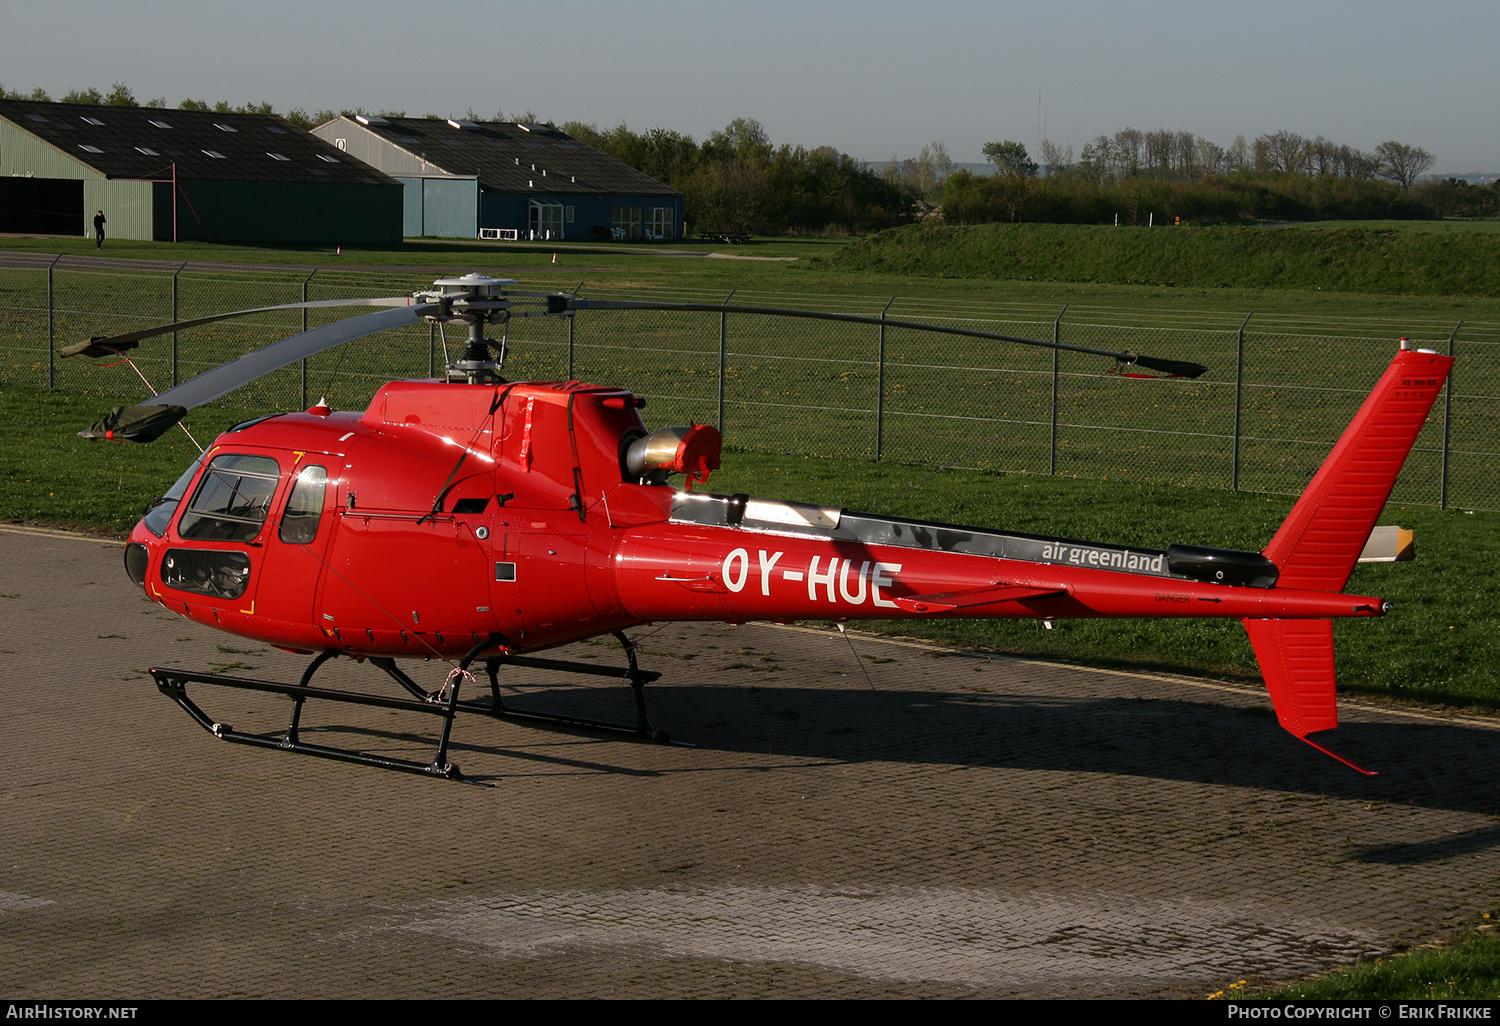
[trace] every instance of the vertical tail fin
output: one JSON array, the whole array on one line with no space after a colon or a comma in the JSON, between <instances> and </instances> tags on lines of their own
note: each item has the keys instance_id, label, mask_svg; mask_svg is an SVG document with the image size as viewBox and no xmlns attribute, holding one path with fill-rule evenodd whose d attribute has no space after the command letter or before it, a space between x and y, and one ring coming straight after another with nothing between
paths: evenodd
<instances>
[{"instance_id":1,"label":"vertical tail fin","mask_svg":"<svg viewBox=\"0 0 1500 1026\"><path fill-rule=\"evenodd\" d=\"M1279 587L1341 592L1408 455L1446 379L1453 359L1430 351L1404 349L1399 352L1263 553L1280 568Z\"/></svg>"},{"instance_id":2,"label":"vertical tail fin","mask_svg":"<svg viewBox=\"0 0 1500 1026\"><path fill-rule=\"evenodd\" d=\"M1447 377L1453 359L1428 351L1406 349L1403 346L1263 553L1281 570L1276 587L1341 592L1407 457ZM1247 619L1243 620L1281 725L1300 739L1363 773L1371 772L1307 739L1306 734L1337 727L1332 620Z\"/></svg>"}]
</instances>

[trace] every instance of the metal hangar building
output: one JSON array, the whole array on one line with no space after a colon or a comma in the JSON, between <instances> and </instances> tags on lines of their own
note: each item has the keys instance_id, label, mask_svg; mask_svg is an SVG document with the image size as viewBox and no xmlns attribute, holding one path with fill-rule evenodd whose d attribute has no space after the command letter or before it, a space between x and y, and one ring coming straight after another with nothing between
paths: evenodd
<instances>
[{"instance_id":1,"label":"metal hangar building","mask_svg":"<svg viewBox=\"0 0 1500 1026\"><path fill-rule=\"evenodd\" d=\"M245 114L0 100L0 232L89 236L95 211L104 211L110 238L349 244L394 244L402 239L402 189L399 182L274 115Z\"/></svg>"},{"instance_id":2,"label":"metal hangar building","mask_svg":"<svg viewBox=\"0 0 1500 1026\"><path fill-rule=\"evenodd\" d=\"M314 128L314 135L405 184L404 234L409 237L603 240L616 239L674 240L682 237L682 193L548 125L346 115Z\"/></svg>"}]
</instances>

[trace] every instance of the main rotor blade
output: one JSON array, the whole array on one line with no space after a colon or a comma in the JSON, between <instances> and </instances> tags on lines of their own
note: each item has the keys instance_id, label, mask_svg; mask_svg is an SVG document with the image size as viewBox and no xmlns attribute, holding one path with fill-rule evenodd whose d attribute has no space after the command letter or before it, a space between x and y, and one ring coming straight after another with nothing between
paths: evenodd
<instances>
[{"instance_id":1,"label":"main rotor blade","mask_svg":"<svg viewBox=\"0 0 1500 1026\"><path fill-rule=\"evenodd\" d=\"M97 338L65 347L59 351L61 356L66 357L83 354L99 355L88 351L96 347L129 349L142 340L176 331L233 318L278 310L365 306L399 307L411 305L411 296L326 300L277 305L216 314L113 336Z\"/></svg>"},{"instance_id":2,"label":"main rotor blade","mask_svg":"<svg viewBox=\"0 0 1500 1026\"><path fill-rule=\"evenodd\" d=\"M217 398L275 370L343 343L382 331L411 324L437 309L436 305L424 304L362 315L339 321L292 336L253 351L159 394L153 400L153 405L175 405L190 409Z\"/></svg>"},{"instance_id":3,"label":"main rotor blade","mask_svg":"<svg viewBox=\"0 0 1500 1026\"><path fill-rule=\"evenodd\" d=\"M1182 377L1195 378L1209 370L1204 365L1145 357L1126 351L1112 351L968 329L857 315L789 309L713 304L587 299L569 294L555 294L548 297L549 313L563 313L575 310L665 310L760 314L914 329L959 336L985 339L1109 357L1128 365L1136 364Z\"/></svg>"}]
</instances>

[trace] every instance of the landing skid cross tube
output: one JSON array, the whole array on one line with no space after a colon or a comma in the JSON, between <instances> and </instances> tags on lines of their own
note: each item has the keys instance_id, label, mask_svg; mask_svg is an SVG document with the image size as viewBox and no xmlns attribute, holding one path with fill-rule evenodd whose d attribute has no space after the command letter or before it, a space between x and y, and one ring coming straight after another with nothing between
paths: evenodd
<instances>
[{"instance_id":1,"label":"landing skid cross tube","mask_svg":"<svg viewBox=\"0 0 1500 1026\"><path fill-rule=\"evenodd\" d=\"M488 698L459 700L460 684L482 652L505 644L503 637L494 634L476 644L463 658L446 686L436 692L425 691L390 658L373 656L370 661L414 697L399 698L312 687L309 682L320 666L341 654L327 649L311 662L296 685L164 668L149 669L158 689L187 712L199 725L222 740L400 771L463 780L463 774L447 757L453 722L459 711L505 719L624 734L653 742L693 747L670 739L666 732L652 726L648 717L643 686L660 678L660 672L639 669L633 643L621 632L613 632L627 654L629 665L625 670L578 662L505 654L483 660L491 688ZM424 713L443 718L436 754L430 763L375 755L362 751L307 743L300 738L301 712L308 698ZM633 689L639 721L634 726L550 712L509 707L500 694L498 675L503 664L626 680ZM285 695L293 700L292 716L285 733L261 734L240 731L207 715L186 693L190 682Z\"/></svg>"}]
</instances>

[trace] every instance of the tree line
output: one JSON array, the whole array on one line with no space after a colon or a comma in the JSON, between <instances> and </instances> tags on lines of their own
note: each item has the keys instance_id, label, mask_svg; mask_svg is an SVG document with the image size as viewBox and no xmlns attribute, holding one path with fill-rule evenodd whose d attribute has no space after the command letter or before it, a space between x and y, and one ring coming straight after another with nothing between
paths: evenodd
<instances>
[{"instance_id":1,"label":"tree line","mask_svg":"<svg viewBox=\"0 0 1500 1026\"><path fill-rule=\"evenodd\" d=\"M1265 134L1250 142L1240 135L1228 148L1188 132L1125 130L1110 136L1100 135L1085 145L1076 161L1072 150L1043 139L1040 162L1033 160L1024 144L1010 140L985 144L984 152L996 173L982 176L958 171L942 182L942 218L949 223L1030 222L1143 224L1155 220L1225 221L1476 217L1500 214L1500 183L1474 187L1460 179L1420 180L1436 159L1422 148L1391 140L1367 152L1317 136L1313 140L1286 130Z\"/></svg>"},{"instance_id":2,"label":"tree line","mask_svg":"<svg viewBox=\"0 0 1500 1026\"><path fill-rule=\"evenodd\" d=\"M661 128L636 133L623 123L607 130L572 120L559 126L567 134L683 192L688 230L721 230L773 234L859 234L911 221L917 192L903 183L890 181L861 162L826 145L813 148L773 144L763 126L753 118L737 118L699 143L688 135Z\"/></svg>"},{"instance_id":3,"label":"tree line","mask_svg":"<svg viewBox=\"0 0 1500 1026\"><path fill-rule=\"evenodd\" d=\"M623 123L608 129L570 120L560 130L682 192L688 229L755 233L860 234L939 214L947 223L1031 222L1144 224L1154 218L1213 221L1360 219L1500 216L1500 182L1475 187L1461 179L1421 180L1436 158L1422 148L1391 140L1369 151L1285 130L1247 139L1241 134L1227 148L1187 131L1126 129L1088 141L1075 160L1073 150L1043 139L1037 161L1022 143L1011 140L986 143L982 149L995 173L981 176L956 168L942 140L925 145L916 158L892 159L878 170L831 147L776 146L754 118L737 118L701 141L661 127L638 133ZM69 89L57 102L165 108L165 97L139 101L124 82L115 82L109 91ZM229 104L186 97L177 109L277 115L271 103ZM340 116L370 114L362 108L342 111L293 109L280 116L306 129ZM469 120L534 123L541 120L531 111L483 117L470 108L462 115ZM44 90L13 91L0 86L0 98L52 101ZM404 118L405 110L380 110L372 113Z\"/></svg>"}]
</instances>

